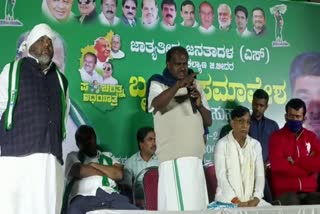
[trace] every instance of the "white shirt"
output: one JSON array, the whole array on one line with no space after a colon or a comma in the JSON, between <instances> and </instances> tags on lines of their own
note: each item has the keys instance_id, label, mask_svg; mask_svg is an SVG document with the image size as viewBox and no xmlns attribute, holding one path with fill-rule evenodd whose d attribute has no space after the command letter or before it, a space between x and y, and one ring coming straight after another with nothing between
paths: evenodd
<instances>
[{"instance_id":1,"label":"white shirt","mask_svg":"<svg viewBox=\"0 0 320 214\"><path fill-rule=\"evenodd\" d=\"M84 82L92 83L95 79L98 82L102 82L102 77L103 76L99 75L94 69L92 75L88 74L84 69L85 68L81 68L79 71L81 76L81 80Z\"/></svg>"},{"instance_id":2,"label":"white shirt","mask_svg":"<svg viewBox=\"0 0 320 214\"><path fill-rule=\"evenodd\" d=\"M120 59L125 57L125 56L124 52L120 50L116 52L115 52L111 50L111 55L113 59Z\"/></svg>"},{"instance_id":3,"label":"white shirt","mask_svg":"<svg viewBox=\"0 0 320 214\"><path fill-rule=\"evenodd\" d=\"M237 28L236 30L237 34L242 37L248 37L253 35L252 31L251 33L247 28L241 33L239 32Z\"/></svg>"},{"instance_id":4,"label":"white shirt","mask_svg":"<svg viewBox=\"0 0 320 214\"><path fill-rule=\"evenodd\" d=\"M143 175L139 175L139 177L136 177L140 172L149 167L156 166L160 165L159 164L156 155L153 155L150 159L150 160L146 162L147 161L143 160L140 154L140 151L139 151L133 155L128 159L127 160L124 165L124 179L123 183L128 185L131 186L132 186L133 178L135 179L139 179L137 181L141 183L142 181Z\"/></svg>"},{"instance_id":5,"label":"white shirt","mask_svg":"<svg viewBox=\"0 0 320 214\"><path fill-rule=\"evenodd\" d=\"M162 20L161 25L162 27L167 30L171 30L170 31L175 29L176 25L174 24L175 25L170 25L166 23L165 24Z\"/></svg>"},{"instance_id":6,"label":"white shirt","mask_svg":"<svg viewBox=\"0 0 320 214\"><path fill-rule=\"evenodd\" d=\"M214 33L216 30L216 28L212 25L207 29L202 26L199 26L199 31L202 33Z\"/></svg>"},{"instance_id":7,"label":"white shirt","mask_svg":"<svg viewBox=\"0 0 320 214\"><path fill-rule=\"evenodd\" d=\"M197 21L194 21L194 23L191 27L193 28L198 26L198 25ZM184 21L180 23L182 24L181 25L186 27L190 27L189 26L185 26Z\"/></svg>"},{"instance_id":8,"label":"white shirt","mask_svg":"<svg viewBox=\"0 0 320 214\"><path fill-rule=\"evenodd\" d=\"M141 18L141 21L142 25L146 26L145 27L150 29L155 27L158 23L159 22L159 18L157 16L157 19L153 22L151 23L147 23L143 21L143 18Z\"/></svg>"},{"instance_id":9,"label":"white shirt","mask_svg":"<svg viewBox=\"0 0 320 214\"><path fill-rule=\"evenodd\" d=\"M99 15L99 19L102 25L103 24L109 26L114 26L119 24L120 20L116 15L114 18L113 23L110 23L108 19L107 20L103 13L102 11Z\"/></svg>"},{"instance_id":10,"label":"white shirt","mask_svg":"<svg viewBox=\"0 0 320 214\"><path fill-rule=\"evenodd\" d=\"M235 163L240 163L240 168L242 168L241 165L244 158L240 145L234 138L231 130L228 135L219 140L215 146L214 157L215 168L218 184L215 199L218 201L230 203L234 197L239 197L236 193L236 189L240 188L232 185L232 183L236 183L235 180L241 181L242 177L238 177L234 173ZM254 160L254 169L255 171L254 186L252 194L252 198L256 197L260 199L260 201L263 196L265 181L264 168L262 155L262 151L260 143L256 140L247 135L246 141L244 147L250 146L252 150L252 155L255 159ZM229 150L233 143L235 143L237 148L239 159L230 155Z\"/></svg>"},{"instance_id":11,"label":"white shirt","mask_svg":"<svg viewBox=\"0 0 320 214\"><path fill-rule=\"evenodd\" d=\"M157 135L156 144L157 142L157 147L156 154L160 163L168 160L172 160L181 157L196 157L202 160L205 148L204 140L203 136L204 134L203 119L199 111L193 112L190 99L184 99L182 103L173 98L162 111L154 111L154 108L151 104L153 99L170 87L157 81L151 81L148 99L148 108L149 112L153 112L154 124L154 128ZM210 110L207 100L199 82L200 81L195 80L196 87L201 95L201 100L202 104L206 109ZM187 95L187 88L183 87L176 92L175 97L179 97Z\"/></svg>"},{"instance_id":12,"label":"white shirt","mask_svg":"<svg viewBox=\"0 0 320 214\"><path fill-rule=\"evenodd\" d=\"M72 187L72 189L69 196L69 200L78 195L89 196L95 196L96 194L96 190L99 188L103 189L106 193L118 192L114 189L116 189L117 185L115 181L109 178L108 179L109 185L107 186L103 185L102 180L103 176L99 176L97 175L95 176L91 176L76 180ZM68 184L71 180L73 178L69 176L70 171L72 167L75 163L81 163L78 157L78 152L72 152L68 154L66 161L65 171L65 175ZM94 163L99 163L98 159L101 153L100 151L98 151L97 156L92 158L87 156L85 156L85 161L84 159L83 164ZM112 165L119 164L118 160L110 153L108 152L102 152L103 156L109 157L112 161ZM104 163L104 165L108 165L106 164Z\"/></svg>"},{"instance_id":13,"label":"white shirt","mask_svg":"<svg viewBox=\"0 0 320 214\"><path fill-rule=\"evenodd\" d=\"M97 70L100 69L102 73L103 69L103 67L104 63L109 61L109 57L104 61L103 62L98 59L97 58L96 68Z\"/></svg>"},{"instance_id":14,"label":"white shirt","mask_svg":"<svg viewBox=\"0 0 320 214\"><path fill-rule=\"evenodd\" d=\"M8 96L9 73L9 64L7 64L4 68L0 74L0 108L0 118L1 116L5 110L7 106Z\"/></svg>"},{"instance_id":15,"label":"white shirt","mask_svg":"<svg viewBox=\"0 0 320 214\"><path fill-rule=\"evenodd\" d=\"M118 81L114 78L111 76L105 79L103 77L100 83L99 81L100 84L111 85L117 85L118 83Z\"/></svg>"}]
</instances>

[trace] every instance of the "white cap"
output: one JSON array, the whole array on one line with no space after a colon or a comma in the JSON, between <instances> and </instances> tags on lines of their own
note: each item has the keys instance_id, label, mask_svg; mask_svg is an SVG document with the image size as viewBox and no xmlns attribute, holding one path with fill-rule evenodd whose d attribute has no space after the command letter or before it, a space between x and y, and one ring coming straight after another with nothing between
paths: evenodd
<instances>
[{"instance_id":1,"label":"white cap","mask_svg":"<svg viewBox=\"0 0 320 214\"><path fill-rule=\"evenodd\" d=\"M30 32L26 40L27 51L28 50L29 52L29 49L37 40L43 36L45 36L49 37L52 41L52 43L55 39L55 35L54 31L46 24L42 23L33 27L33 28Z\"/></svg>"}]
</instances>

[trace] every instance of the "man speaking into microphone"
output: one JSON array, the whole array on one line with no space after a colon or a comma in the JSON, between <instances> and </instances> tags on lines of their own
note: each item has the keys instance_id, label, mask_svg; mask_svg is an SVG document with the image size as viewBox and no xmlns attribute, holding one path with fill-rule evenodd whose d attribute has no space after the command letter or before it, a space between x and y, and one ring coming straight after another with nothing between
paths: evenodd
<instances>
[{"instance_id":1,"label":"man speaking into microphone","mask_svg":"<svg viewBox=\"0 0 320 214\"><path fill-rule=\"evenodd\" d=\"M148 111L153 113L154 121L154 127L157 138L156 140L157 148L156 153L160 162L159 169L158 200L158 210L201 210L206 209L208 202L206 183L202 163L205 147L203 136L204 132L204 128L211 126L212 122L210 109L204 93L199 83L195 78L197 73L188 68L188 54L185 48L181 47L173 47L166 53L166 67L161 75L157 74L152 76L148 81L147 88L147 105Z\"/></svg>"}]
</instances>

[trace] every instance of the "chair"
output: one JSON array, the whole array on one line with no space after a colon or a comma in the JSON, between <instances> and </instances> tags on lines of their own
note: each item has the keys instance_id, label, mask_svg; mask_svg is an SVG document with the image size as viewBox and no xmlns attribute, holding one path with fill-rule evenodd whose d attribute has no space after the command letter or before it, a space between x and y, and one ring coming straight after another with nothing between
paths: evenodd
<instances>
[{"instance_id":1,"label":"chair","mask_svg":"<svg viewBox=\"0 0 320 214\"><path fill-rule=\"evenodd\" d=\"M265 181L264 198L265 200L270 203L275 199L275 195L273 190L272 187L271 171L271 167L269 166L268 165L265 169Z\"/></svg>"},{"instance_id":2,"label":"chair","mask_svg":"<svg viewBox=\"0 0 320 214\"><path fill-rule=\"evenodd\" d=\"M146 171L143 178L143 188L145 204L145 209L148 210L157 210L158 206L157 202L158 198L158 182L159 178L158 167L148 167Z\"/></svg>"},{"instance_id":3,"label":"chair","mask_svg":"<svg viewBox=\"0 0 320 214\"><path fill-rule=\"evenodd\" d=\"M213 200L214 202L217 186L217 180L215 171L215 167L213 163L209 163L204 165L204 171L207 185L207 189L208 193L209 202L210 204Z\"/></svg>"},{"instance_id":4,"label":"chair","mask_svg":"<svg viewBox=\"0 0 320 214\"><path fill-rule=\"evenodd\" d=\"M132 187L132 194L131 196L133 200L132 200L134 205L136 205L136 206L144 209L145 208L143 186L143 180L144 174L151 168L149 167L143 169L133 178Z\"/></svg>"}]
</instances>

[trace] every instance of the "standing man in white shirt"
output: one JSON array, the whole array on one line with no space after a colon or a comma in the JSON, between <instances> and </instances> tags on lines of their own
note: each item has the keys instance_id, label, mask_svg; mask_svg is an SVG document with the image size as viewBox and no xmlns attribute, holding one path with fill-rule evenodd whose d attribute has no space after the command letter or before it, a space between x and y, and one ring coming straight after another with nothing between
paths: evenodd
<instances>
[{"instance_id":1,"label":"standing man in white shirt","mask_svg":"<svg viewBox=\"0 0 320 214\"><path fill-rule=\"evenodd\" d=\"M158 210L201 210L206 209L208 202L208 196L202 161L205 149L205 145L203 136L206 128L212 124L212 120L210 108L200 84L195 78L196 74L188 66L189 55L185 48L178 46L170 49L166 55L166 67L161 75L157 74L152 76L149 80L147 85L147 101L148 111L153 113L155 131L157 138L157 149L156 154L159 160Z\"/></svg>"}]
</instances>

